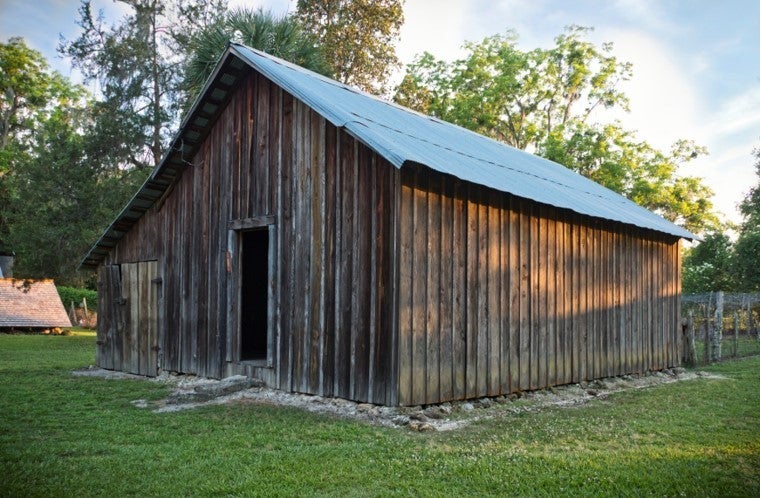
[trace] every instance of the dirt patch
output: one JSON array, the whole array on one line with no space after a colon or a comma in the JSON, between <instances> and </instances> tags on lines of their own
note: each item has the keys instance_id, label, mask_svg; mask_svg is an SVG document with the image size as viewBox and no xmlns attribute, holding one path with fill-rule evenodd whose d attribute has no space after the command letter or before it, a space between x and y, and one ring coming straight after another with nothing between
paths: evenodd
<instances>
[{"instance_id":1,"label":"dirt patch","mask_svg":"<svg viewBox=\"0 0 760 498\"><path fill-rule=\"evenodd\" d=\"M544 390L425 406L399 407L387 407L335 398L284 392L266 387L259 381L241 376L217 380L185 375L164 374L148 381L166 384L172 387L171 394L165 399L154 402L135 400L131 403L136 407L160 413L169 413L205 406L237 402L292 407L312 412L362 421L376 425L405 428L415 431L448 431L458 429L476 421L514 413L536 412L549 407L576 407L597 399L604 399L614 393L700 378L725 378L704 372L688 372L681 368L674 369L638 375L630 375L561 386ZM90 367L75 371L74 375L119 379L147 379L140 376Z\"/></svg>"}]
</instances>

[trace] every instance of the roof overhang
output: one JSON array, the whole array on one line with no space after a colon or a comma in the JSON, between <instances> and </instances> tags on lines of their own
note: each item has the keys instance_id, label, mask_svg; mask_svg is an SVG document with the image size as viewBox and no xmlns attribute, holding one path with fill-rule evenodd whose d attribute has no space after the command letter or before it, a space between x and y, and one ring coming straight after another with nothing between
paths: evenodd
<instances>
[{"instance_id":1,"label":"roof overhang","mask_svg":"<svg viewBox=\"0 0 760 498\"><path fill-rule=\"evenodd\" d=\"M96 269L123 236L127 232L134 226L144 213L156 205L168 193L184 171L189 166L199 147L206 137L226 105L240 80L250 72L250 66L242 59L234 55L229 43L214 70L183 120L176 135L166 153L147 179L81 261L79 267L86 269Z\"/></svg>"}]
</instances>

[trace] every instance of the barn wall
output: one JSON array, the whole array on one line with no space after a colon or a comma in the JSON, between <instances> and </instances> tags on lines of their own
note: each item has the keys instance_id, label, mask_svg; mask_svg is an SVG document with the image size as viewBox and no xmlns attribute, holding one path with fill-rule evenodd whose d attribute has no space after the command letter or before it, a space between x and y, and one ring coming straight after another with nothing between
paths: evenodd
<instances>
[{"instance_id":1,"label":"barn wall","mask_svg":"<svg viewBox=\"0 0 760 498\"><path fill-rule=\"evenodd\" d=\"M392 193L399 176L394 167L271 82L254 72L241 84L196 154L169 194L141 218L109 255L106 264L158 259L165 307L162 326L161 369L217 377L240 373L261 378L271 386L285 389L389 404L395 395L391 329L390 268L391 247ZM274 362L271 368L236 363L238 343L228 329L228 313L236 313L234 297L228 293L228 221L274 214L276 227ZM235 260L229 272L237 271Z\"/></svg>"},{"instance_id":2,"label":"barn wall","mask_svg":"<svg viewBox=\"0 0 760 498\"><path fill-rule=\"evenodd\" d=\"M425 168L402 168L400 212L399 339L399 403L407 405L501 394L673 366L678 363L678 316L680 288L679 241L650 232L591 219L455 180Z\"/></svg>"}]
</instances>

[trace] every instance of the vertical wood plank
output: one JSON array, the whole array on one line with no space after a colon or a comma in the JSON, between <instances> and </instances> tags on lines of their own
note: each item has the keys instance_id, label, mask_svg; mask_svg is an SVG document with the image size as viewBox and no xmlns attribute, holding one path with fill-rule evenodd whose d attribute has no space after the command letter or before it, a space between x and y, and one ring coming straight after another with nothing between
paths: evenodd
<instances>
[{"instance_id":1,"label":"vertical wood plank","mask_svg":"<svg viewBox=\"0 0 760 498\"><path fill-rule=\"evenodd\" d=\"M414 264L415 260L413 251L414 237L414 205L413 176L408 169L402 169L399 174L401 178L401 199L399 217L400 253L399 270L399 304L398 373L398 399L400 404L407 405L412 404L413 339L413 281L415 269Z\"/></svg>"},{"instance_id":2,"label":"vertical wood plank","mask_svg":"<svg viewBox=\"0 0 760 498\"><path fill-rule=\"evenodd\" d=\"M351 377L355 377L354 392L354 399L362 401L368 401L368 392L369 361L370 357L369 342L370 326L369 321L370 311L369 306L371 299L369 262L370 250L370 245L373 238L371 222L372 210L370 203L372 199L371 189L372 185L369 176L369 157L371 152L364 144L359 144L356 166L357 170L355 187L356 195L356 209L355 224L357 248L354 254L356 282L356 312L353 317L356 332L354 354L354 373Z\"/></svg>"},{"instance_id":3,"label":"vertical wood plank","mask_svg":"<svg viewBox=\"0 0 760 498\"><path fill-rule=\"evenodd\" d=\"M499 296L500 312L498 319L500 330L500 382L499 393L504 394L511 392L510 379L510 358L511 354L510 339L510 324L511 320L510 297L511 276L510 271L510 247L512 243L510 239L510 216L509 201L505 196L501 196L498 205L500 220L500 232L499 236L500 254L499 270L500 290Z\"/></svg>"},{"instance_id":4,"label":"vertical wood plank","mask_svg":"<svg viewBox=\"0 0 760 498\"><path fill-rule=\"evenodd\" d=\"M140 297L139 264L135 263L127 265L128 278L127 281L129 285L128 291L129 321L129 341L130 349L129 353L130 363L130 372L135 373L140 373Z\"/></svg>"},{"instance_id":5,"label":"vertical wood plank","mask_svg":"<svg viewBox=\"0 0 760 498\"><path fill-rule=\"evenodd\" d=\"M519 390L526 390L531 388L531 366L530 362L531 354L531 299L532 293L531 278L530 255L532 241L530 221L531 217L527 210L526 202L521 200L519 204L520 218L520 247L519 251L520 265L520 303L519 354L520 358L519 367Z\"/></svg>"},{"instance_id":6,"label":"vertical wood plank","mask_svg":"<svg viewBox=\"0 0 760 498\"><path fill-rule=\"evenodd\" d=\"M581 225L576 224L573 228L573 253L574 257L573 278L573 299L574 303L573 324L573 340L574 344L573 353L573 382L579 382L585 380L585 343L583 337L585 333L585 311L584 306L585 266L586 268L583 229ZM578 217L574 215L572 220L577 223Z\"/></svg>"},{"instance_id":7,"label":"vertical wood plank","mask_svg":"<svg viewBox=\"0 0 760 498\"><path fill-rule=\"evenodd\" d=\"M562 383L565 384L572 382L572 353L573 349L572 336L572 326L573 320L570 289L571 290L573 281L572 276L573 268L570 245L570 225L567 220L563 220L562 225L562 231L560 235L562 266L561 272L559 274L562 304Z\"/></svg>"},{"instance_id":8,"label":"vertical wood plank","mask_svg":"<svg viewBox=\"0 0 760 498\"><path fill-rule=\"evenodd\" d=\"M314 112L310 112L309 124L311 128L309 148L310 152L309 162L311 166L310 181L312 188L312 193L310 197L311 207L311 231L312 263L310 267L310 287L312 291L311 302L308 304L312 318L311 329L309 330L311 346L309 353L309 392L324 395L323 382L323 370L325 318L324 313L325 281L324 283L325 251L324 235L325 231L325 154L324 150L325 138L325 119Z\"/></svg>"},{"instance_id":9,"label":"vertical wood plank","mask_svg":"<svg viewBox=\"0 0 760 498\"><path fill-rule=\"evenodd\" d=\"M545 386L557 385L558 381L557 368L557 363L559 355L557 325L558 318L557 299L558 288L557 281L557 257L558 243L556 235L557 223L554 219L550 219L551 211L547 216L546 242L547 262L545 291L546 299L546 315L547 319L546 330L546 355L547 366Z\"/></svg>"},{"instance_id":10,"label":"vertical wood plank","mask_svg":"<svg viewBox=\"0 0 760 498\"><path fill-rule=\"evenodd\" d=\"M334 396L336 377L335 372L336 342L337 336L336 319L337 313L336 306L339 283L337 273L338 249L337 208L339 201L337 188L338 164L338 137L339 131L331 123L325 123L325 189L324 218L325 230L324 234L325 254L324 279L324 336L323 351L321 355L322 363L322 376L321 389L325 396Z\"/></svg>"},{"instance_id":11,"label":"vertical wood plank","mask_svg":"<svg viewBox=\"0 0 760 498\"><path fill-rule=\"evenodd\" d=\"M457 399L465 398L467 391L467 382L466 378L467 366L467 328L468 324L467 315L467 243L468 237L467 190L466 185L458 180L454 180L453 207L453 233L452 268L453 284L452 289L453 297L452 312L453 316L452 351L454 370L453 397Z\"/></svg>"},{"instance_id":12,"label":"vertical wood plank","mask_svg":"<svg viewBox=\"0 0 760 498\"><path fill-rule=\"evenodd\" d=\"M486 396L489 383L489 312L488 307L489 281L488 238L490 222L489 217L489 211L487 207L487 195L483 188L478 187L475 191L474 199L477 204L478 218L477 267L477 317L476 326L477 330L476 341L476 360L477 364L476 387L477 396Z\"/></svg>"},{"instance_id":13,"label":"vertical wood plank","mask_svg":"<svg viewBox=\"0 0 760 498\"><path fill-rule=\"evenodd\" d=\"M295 257L293 252L295 242L293 185L294 181L293 149L294 133L294 104L292 96L284 92L282 106L282 142L280 168L280 206L278 214L278 232L280 240L279 250L280 254L279 262L279 272L282 276L280 284L280 291L278 304L280 308L279 322L280 329L278 354L279 358L277 367L280 388L289 391L293 390L292 376L293 362L292 364L294 327L293 316L295 286L294 265Z\"/></svg>"},{"instance_id":14,"label":"vertical wood plank","mask_svg":"<svg viewBox=\"0 0 760 498\"><path fill-rule=\"evenodd\" d=\"M537 342L536 355L537 373L536 388L542 388L547 386L548 361L548 323L550 318L548 307L548 262L549 258L548 233L548 221L546 217L546 209L542 206L537 211L537 236L535 253L537 274L535 294L537 308L534 316L537 321Z\"/></svg>"},{"instance_id":15,"label":"vertical wood plank","mask_svg":"<svg viewBox=\"0 0 760 498\"><path fill-rule=\"evenodd\" d=\"M478 234L479 228L478 205L475 199L475 186L468 186L467 193L466 213L467 217L466 258L466 315L467 319L465 340L466 356L465 377L467 398L478 396L478 343L477 339L478 329L478 302L479 294L478 263Z\"/></svg>"},{"instance_id":16,"label":"vertical wood plank","mask_svg":"<svg viewBox=\"0 0 760 498\"><path fill-rule=\"evenodd\" d=\"M137 306L138 319L136 329L138 349L139 350L138 365L138 373L142 375L149 375L150 355L151 346L150 313L151 304L149 299L150 281L151 277L148 270L148 263L136 263L137 283L137 298L136 302Z\"/></svg>"},{"instance_id":17,"label":"vertical wood plank","mask_svg":"<svg viewBox=\"0 0 760 498\"><path fill-rule=\"evenodd\" d=\"M418 171L415 175L415 186L413 192L414 205L413 220L413 249L412 307L412 331L413 339L412 346L413 364L412 385L412 399L415 404L424 402L426 397L427 369L427 281L426 277L428 266L427 249L428 213L428 173Z\"/></svg>"},{"instance_id":18,"label":"vertical wood plank","mask_svg":"<svg viewBox=\"0 0 760 498\"><path fill-rule=\"evenodd\" d=\"M441 218L442 199L439 182L434 182L431 175L427 185L428 194L427 219L427 238L425 249L427 256L426 295L426 383L425 402L430 404L438 402L441 398L440 362L441 358L441 322L440 318L441 306Z\"/></svg>"},{"instance_id":19,"label":"vertical wood plank","mask_svg":"<svg viewBox=\"0 0 760 498\"><path fill-rule=\"evenodd\" d=\"M440 329L439 379L441 400L454 400L454 372L459 367L456 363L453 350L454 338L458 332L454 327L454 272L453 267L456 256L454 252L454 209L453 190L451 182L442 176L441 181L441 211L440 228L441 232L440 249Z\"/></svg>"},{"instance_id":20,"label":"vertical wood plank","mask_svg":"<svg viewBox=\"0 0 760 498\"><path fill-rule=\"evenodd\" d=\"M519 203L514 197L510 197L508 206L509 210L509 319L509 392L515 392L521 389L520 379L521 367L521 351L520 332L522 324L521 313L522 304L521 293L522 276L521 271L521 218L519 212Z\"/></svg>"},{"instance_id":21,"label":"vertical wood plank","mask_svg":"<svg viewBox=\"0 0 760 498\"><path fill-rule=\"evenodd\" d=\"M589 291L591 295L590 305L590 317L591 323L590 332L591 338L589 346L590 378L598 378L601 374L600 355L601 351L600 330L600 291L601 287L600 282L599 239L599 223L595 220L590 229L590 253L591 259L590 270L590 279L591 283Z\"/></svg>"},{"instance_id":22,"label":"vertical wood plank","mask_svg":"<svg viewBox=\"0 0 760 498\"><path fill-rule=\"evenodd\" d=\"M488 196L487 217L488 221L487 244L487 315L487 336L488 340L487 349L488 353L486 395L495 396L501 393L501 364L502 360L501 335L501 318L502 314L501 303L502 274L501 267L501 254L502 246L500 208L499 204L500 194L495 191L490 191Z\"/></svg>"}]
</instances>

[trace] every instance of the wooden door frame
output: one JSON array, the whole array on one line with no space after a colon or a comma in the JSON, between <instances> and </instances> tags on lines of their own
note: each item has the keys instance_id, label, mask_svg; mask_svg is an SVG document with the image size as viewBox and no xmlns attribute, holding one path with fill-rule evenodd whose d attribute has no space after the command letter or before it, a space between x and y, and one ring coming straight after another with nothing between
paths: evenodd
<instances>
[{"instance_id":1,"label":"wooden door frame","mask_svg":"<svg viewBox=\"0 0 760 498\"><path fill-rule=\"evenodd\" d=\"M276 279L276 215L267 215L228 221L228 247L226 256L227 286L228 303L227 310L227 332L226 362L259 367L274 368L275 360L274 346L275 316L276 305L275 301ZM268 229L268 262L267 309L267 346L266 359L246 360L241 360L240 356L241 346L241 329L240 310L241 304L242 232L257 229Z\"/></svg>"}]
</instances>

